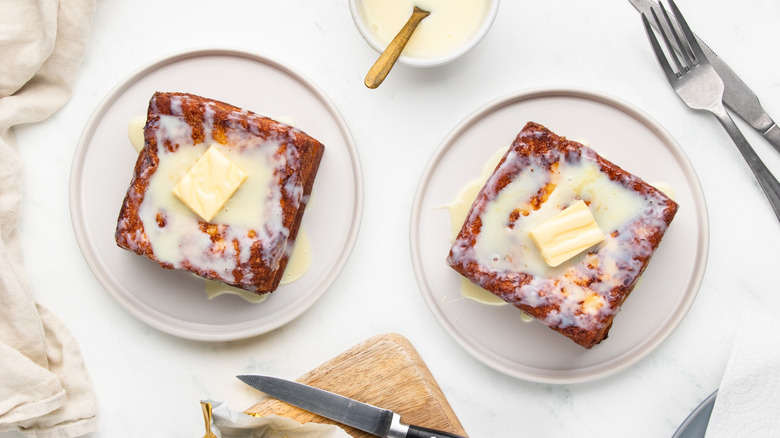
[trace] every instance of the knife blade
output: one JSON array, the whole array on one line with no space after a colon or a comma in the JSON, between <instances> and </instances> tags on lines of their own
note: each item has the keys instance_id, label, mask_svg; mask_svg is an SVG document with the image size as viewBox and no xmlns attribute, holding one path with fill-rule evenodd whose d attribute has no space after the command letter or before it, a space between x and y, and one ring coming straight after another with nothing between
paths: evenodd
<instances>
[{"instance_id":1,"label":"knife blade","mask_svg":"<svg viewBox=\"0 0 780 438\"><path fill-rule=\"evenodd\" d=\"M383 409L323 390L299 383L274 377L257 375L238 375L238 379L268 395L292 405L338 422L377 436L385 438L466 438L459 435L413 425L408 425L401 423L399 415L387 409Z\"/></svg>"},{"instance_id":2,"label":"knife blade","mask_svg":"<svg viewBox=\"0 0 780 438\"><path fill-rule=\"evenodd\" d=\"M709 61L723 81L725 86L723 100L725 104L741 118L762 135L776 150L780 153L780 128L766 112L763 108L758 98L752 91L726 63L723 59L718 56L714 51L696 35L695 35ZM652 16L651 10L658 7L658 3L653 0L628 0L640 13L644 13L648 17ZM658 30L656 20L649 20L652 26ZM679 51L676 41L672 41L675 49ZM666 28L666 23L662 21L662 26Z\"/></svg>"}]
</instances>

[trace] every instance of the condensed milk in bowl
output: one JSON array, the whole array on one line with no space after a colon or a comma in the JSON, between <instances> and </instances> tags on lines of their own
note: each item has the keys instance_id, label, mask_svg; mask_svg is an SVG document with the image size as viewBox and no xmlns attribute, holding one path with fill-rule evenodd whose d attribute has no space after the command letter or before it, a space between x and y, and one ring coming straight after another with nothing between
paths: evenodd
<instances>
[{"instance_id":1,"label":"condensed milk in bowl","mask_svg":"<svg viewBox=\"0 0 780 438\"><path fill-rule=\"evenodd\" d=\"M361 35L372 48L381 53L408 20L416 6L431 13L419 24L397 62L416 67L430 67L446 64L471 50L487 33L496 17L500 0L349 0L350 10L354 21Z\"/></svg>"}]
</instances>

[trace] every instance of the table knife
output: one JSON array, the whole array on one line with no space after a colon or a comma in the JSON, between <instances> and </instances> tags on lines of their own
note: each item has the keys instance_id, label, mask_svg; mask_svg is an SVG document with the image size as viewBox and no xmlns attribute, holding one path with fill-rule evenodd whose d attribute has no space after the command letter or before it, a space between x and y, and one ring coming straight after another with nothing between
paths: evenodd
<instances>
[{"instance_id":1,"label":"table knife","mask_svg":"<svg viewBox=\"0 0 780 438\"><path fill-rule=\"evenodd\" d=\"M376 407L336 394L300 383L273 377L256 375L238 375L238 379L268 395L292 405L349 426L383 438L466 438L459 435L412 425L408 425L401 423L399 415L389 410Z\"/></svg>"},{"instance_id":2,"label":"table knife","mask_svg":"<svg viewBox=\"0 0 780 438\"><path fill-rule=\"evenodd\" d=\"M723 102L732 110L763 136L780 153L780 128L765 111L762 107L757 97L732 69L697 36L697 41L701 44L706 56L723 81L725 86ZM648 17L652 17L651 9L659 7L655 0L629 0L636 9ZM657 26L655 20L649 20L653 27ZM661 25L666 27L666 22ZM674 46L677 42L673 41Z\"/></svg>"}]
</instances>

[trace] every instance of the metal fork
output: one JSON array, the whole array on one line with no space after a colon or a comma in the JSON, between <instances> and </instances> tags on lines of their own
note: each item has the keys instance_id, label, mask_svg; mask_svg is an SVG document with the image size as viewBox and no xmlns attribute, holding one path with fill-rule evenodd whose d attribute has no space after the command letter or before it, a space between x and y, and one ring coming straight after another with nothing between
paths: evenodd
<instances>
[{"instance_id":1,"label":"metal fork","mask_svg":"<svg viewBox=\"0 0 780 438\"><path fill-rule=\"evenodd\" d=\"M667 25L663 27L654 7L651 11L667 50L668 57L672 59L676 68L672 67L658 41L646 15L642 14L643 23L649 39L660 65L673 89L690 108L709 111L717 118L728 133L753 172L770 203L779 221L780 219L780 184L757 155L727 112L722 102L724 89L724 83L707 59L684 18L673 0L667 0L682 33L677 32L665 7L659 2L662 17ZM674 49L672 40L681 48L679 55Z\"/></svg>"}]
</instances>

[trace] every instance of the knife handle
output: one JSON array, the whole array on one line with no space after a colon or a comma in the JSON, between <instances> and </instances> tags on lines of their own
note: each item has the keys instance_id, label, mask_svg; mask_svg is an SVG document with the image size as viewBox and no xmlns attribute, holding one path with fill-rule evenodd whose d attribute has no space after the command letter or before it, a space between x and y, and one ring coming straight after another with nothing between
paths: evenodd
<instances>
[{"instance_id":1,"label":"knife handle","mask_svg":"<svg viewBox=\"0 0 780 438\"><path fill-rule=\"evenodd\" d=\"M725 109L722 105L719 110L712 111L730 136L754 174L769 201L772 208L778 220L780 220L780 181L777 180L753 149Z\"/></svg>"},{"instance_id":2,"label":"knife handle","mask_svg":"<svg viewBox=\"0 0 780 438\"><path fill-rule=\"evenodd\" d=\"M777 124L773 124L767 131L762 134L768 142L774 147L774 149L780 153L780 128Z\"/></svg>"},{"instance_id":3,"label":"knife handle","mask_svg":"<svg viewBox=\"0 0 780 438\"><path fill-rule=\"evenodd\" d=\"M467 438L460 435L422 427L419 426L409 425L408 430L406 434L406 438Z\"/></svg>"}]
</instances>

